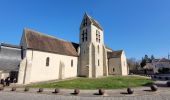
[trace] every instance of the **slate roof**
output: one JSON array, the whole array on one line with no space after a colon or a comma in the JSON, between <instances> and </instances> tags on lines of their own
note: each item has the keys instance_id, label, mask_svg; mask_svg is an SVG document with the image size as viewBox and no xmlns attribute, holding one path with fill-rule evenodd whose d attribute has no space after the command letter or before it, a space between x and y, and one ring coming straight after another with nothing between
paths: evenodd
<instances>
[{"instance_id":1,"label":"slate roof","mask_svg":"<svg viewBox=\"0 0 170 100\"><path fill-rule=\"evenodd\" d=\"M0 70L7 71L18 70L21 59L21 51L20 47L15 45L7 44L2 43L0 46Z\"/></svg>"},{"instance_id":2,"label":"slate roof","mask_svg":"<svg viewBox=\"0 0 170 100\"><path fill-rule=\"evenodd\" d=\"M57 38L52 36L46 35L42 33L28 29L25 29L24 32L24 36L25 34L27 48L30 49L42 51L55 53L63 55L74 56L78 56L77 50L78 46L78 44L71 42L70 42L63 40Z\"/></svg>"},{"instance_id":3,"label":"slate roof","mask_svg":"<svg viewBox=\"0 0 170 100\"><path fill-rule=\"evenodd\" d=\"M97 21L90 17L93 25L102 30L103 30L103 29L99 23Z\"/></svg>"},{"instance_id":4,"label":"slate roof","mask_svg":"<svg viewBox=\"0 0 170 100\"><path fill-rule=\"evenodd\" d=\"M117 50L119 51L107 52L107 57L110 58L120 58L122 54L123 50Z\"/></svg>"}]
</instances>

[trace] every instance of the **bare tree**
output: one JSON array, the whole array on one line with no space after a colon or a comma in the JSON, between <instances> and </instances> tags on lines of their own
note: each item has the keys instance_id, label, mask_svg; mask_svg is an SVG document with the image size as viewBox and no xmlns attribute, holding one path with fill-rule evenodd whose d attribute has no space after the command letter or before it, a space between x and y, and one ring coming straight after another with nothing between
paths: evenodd
<instances>
[{"instance_id":1,"label":"bare tree","mask_svg":"<svg viewBox=\"0 0 170 100\"><path fill-rule=\"evenodd\" d=\"M139 61L138 61L134 58L129 58L131 59L127 59L127 63L129 67L129 70L137 70L140 66Z\"/></svg>"}]
</instances>

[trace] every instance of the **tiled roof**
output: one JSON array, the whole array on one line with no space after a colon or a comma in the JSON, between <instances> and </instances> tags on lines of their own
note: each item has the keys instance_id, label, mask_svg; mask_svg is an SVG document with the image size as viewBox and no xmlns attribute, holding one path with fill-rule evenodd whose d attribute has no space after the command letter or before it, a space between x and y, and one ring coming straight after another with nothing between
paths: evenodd
<instances>
[{"instance_id":1,"label":"tiled roof","mask_svg":"<svg viewBox=\"0 0 170 100\"><path fill-rule=\"evenodd\" d=\"M120 58L122 54L123 50L117 50L119 51L107 52L107 57L110 58Z\"/></svg>"},{"instance_id":2,"label":"tiled roof","mask_svg":"<svg viewBox=\"0 0 170 100\"><path fill-rule=\"evenodd\" d=\"M78 46L78 44L70 42L63 40L50 36L43 34L39 32L34 31L29 29L25 29L24 32L24 36L25 34L27 48L30 49L38 50L42 51L55 53L63 55L74 56L78 56L77 50Z\"/></svg>"}]
</instances>

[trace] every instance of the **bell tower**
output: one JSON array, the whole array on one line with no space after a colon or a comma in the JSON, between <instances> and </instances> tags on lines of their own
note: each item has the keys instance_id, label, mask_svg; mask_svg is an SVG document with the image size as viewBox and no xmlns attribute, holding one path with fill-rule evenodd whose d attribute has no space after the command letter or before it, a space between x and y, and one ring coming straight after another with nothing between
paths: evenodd
<instances>
[{"instance_id":1,"label":"bell tower","mask_svg":"<svg viewBox=\"0 0 170 100\"><path fill-rule=\"evenodd\" d=\"M103 30L99 23L88 15L86 12L81 23L80 28L79 42L80 44L80 54L79 58L80 64L78 67L78 72L79 76L92 77L105 76L107 73L107 57L106 50L104 44L104 37Z\"/></svg>"}]
</instances>

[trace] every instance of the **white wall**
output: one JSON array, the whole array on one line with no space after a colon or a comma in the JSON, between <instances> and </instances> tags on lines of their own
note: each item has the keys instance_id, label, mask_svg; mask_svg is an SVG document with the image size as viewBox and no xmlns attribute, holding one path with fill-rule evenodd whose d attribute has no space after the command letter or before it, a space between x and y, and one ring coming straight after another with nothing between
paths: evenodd
<instances>
[{"instance_id":1,"label":"white wall","mask_svg":"<svg viewBox=\"0 0 170 100\"><path fill-rule=\"evenodd\" d=\"M62 79L66 78L75 77L77 76L77 63L78 57L69 56L56 54L52 53L43 52L41 51L37 51L27 50L26 53L26 57L28 62L26 72L26 77L25 75L26 80L26 84L30 83L31 82L37 82L44 81L55 80L61 78L61 75L59 74L62 74ZM49 65L50 66L46 66L46 58L48 57L50 58ZM73 65L71 68L71 60L73 60ZM61 69L60 67L62 67L62 73L58 71L61 71Z\"/></svg>"},{"instance_id":2,"label":"white wall","mask_svg":"<svg viewBox=\"0 0 170 100\"><path fill-rule=\"evenodd\" d=\"M1 76L0 74L0 79L7 79L5 78L9 77L10 74L7 72L0 71L2 72L0 72Z\"/></svg>"},{"instance_id":3,"label":"white wall","mask_svg":"<svg viewBox=\"0 0 170 100\"><path fill-rule=\"evenodd\" d=\"M125 52L123 50L121 57L121 64L122 68L121 66L122 70L122 75L128 75L129 70L128 72L127 60L125 54Z\"/></svg>"}]
</instances>

